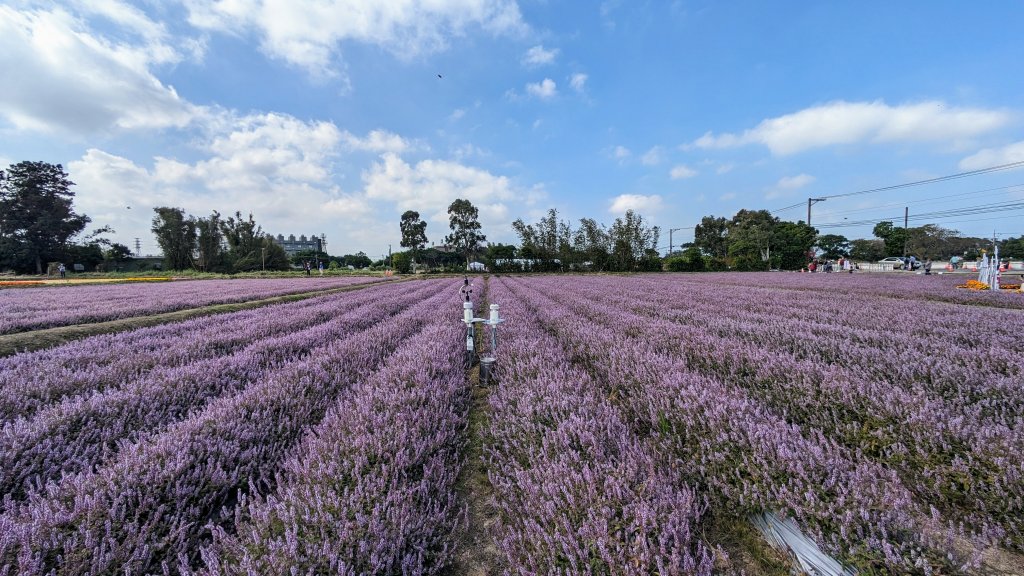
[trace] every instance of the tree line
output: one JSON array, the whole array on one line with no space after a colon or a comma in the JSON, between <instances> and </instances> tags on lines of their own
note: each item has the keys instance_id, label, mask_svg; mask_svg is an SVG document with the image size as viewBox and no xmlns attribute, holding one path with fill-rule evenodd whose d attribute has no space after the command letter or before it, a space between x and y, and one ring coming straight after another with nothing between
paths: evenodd
<instances>
[{"instance_id":1,"label":"tree line","mask_svg":"<svg viewBox=\"0 0 1024 576\"><path fill-rule=\"evenodd\" d=\"M871 239L849 239L839 234L823 234L801 221L784 221L765 210L740 210L730 218L707 215L694 227L694 239L661 258L659 244L662 231L631 209L607 226L589 217L574 223L562 219L554 208L533 224L517 219L512 225L518 244L487 243L479 219L479 210L467 199L456 199L448 208L450 233L443 238L444 246L427 248L427 225L413 209L403 213L398 226L404 251L393 254L390 261L374 261L363 252L338 257L311 251L289 256L256 223L251 214L245 219L240 211L226 218L216 211L205 217L194 217L175 207L156 207L151 229L163 253L165 269L229 273L259 270L285 270L305 260L325 262L330 268L392 265L403 273L423 266L433 269L466 269L479 259L492 271L649 271L666 269L675 271L801 269L813 257L873 261L890 256L913 255L920 259L945 259L955 255L971 261L992 244L991 239L966 236L935 224L904 228L887 221L876 224ZM0 270L41 274L56 262L82 263L89 269L113 270L132 257L129 248L103 237L114 232L107 225L84 233L92 219L73 210L73 183L60 164L24 161L0 171ZM1000 253L1006 258L1024 258L1024 236L1000 240Z\"/></svg>"}]
</instances>

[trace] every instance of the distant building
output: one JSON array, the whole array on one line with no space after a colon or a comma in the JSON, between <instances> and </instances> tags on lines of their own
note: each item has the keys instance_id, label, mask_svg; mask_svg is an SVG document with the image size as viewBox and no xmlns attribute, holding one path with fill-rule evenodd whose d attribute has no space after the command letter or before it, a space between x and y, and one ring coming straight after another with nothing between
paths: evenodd
<instances>
[{"instance_id":1,"label":"distant building","mask_svg":"<svg viewBox=\"0 0 1024 576\"><path fill-rule=\"evenodd\" d=\"M302 235L297 239L293 233L286 238L283 234L279 234L275 237L270 235L271 240L281 246L289 257L304 251L313 251L320 252L324 251L324 238L313 235L309 237Z\"/></svg>"}]
</instances>

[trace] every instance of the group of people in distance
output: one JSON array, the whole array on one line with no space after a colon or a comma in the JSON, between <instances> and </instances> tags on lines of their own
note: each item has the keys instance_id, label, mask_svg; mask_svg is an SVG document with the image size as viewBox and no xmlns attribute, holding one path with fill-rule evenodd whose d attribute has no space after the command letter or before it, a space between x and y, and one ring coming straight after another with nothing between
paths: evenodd
<instances>
[{"instance_id":1,"label":"group of people in distance","mask_svg":"<svg viewBox=\"0 0 1024 576\"><path fill-rule=\"evenodd\" d=\"M311 276L312 265L310 261L306 260L304 263L304 269L307 276ZM324 265L323 261L318 261L317 265L319 272L320 276L323 276L324 272Z\"/></svg>"},{"instance_id":2,"label":"group of people in distance","mask_svg":"<svg viewBox=\"0 0 1024 576\"><path fill-rule=\"evenodd\" d=\"M841 271L850 273L859 268L850 258L841 257L835 262L828 259L823 260L816 258L811 261L806 269L801 269L801 272L818 272L831 273L835 271Z\"/></svg>"}]
</instances>

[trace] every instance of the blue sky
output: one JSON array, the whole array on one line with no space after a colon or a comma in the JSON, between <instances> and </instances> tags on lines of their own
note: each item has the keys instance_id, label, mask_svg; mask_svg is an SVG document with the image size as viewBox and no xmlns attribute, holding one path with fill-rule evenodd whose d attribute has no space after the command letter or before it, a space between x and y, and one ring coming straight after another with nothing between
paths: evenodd
<instances>
[{"instance_id":1,"label":"blue sky","mask_svg":"<svg viewBox=\"0 0 1024 576\"><path fill-rule=\"evenodd\" d=\"M117 231L114 240L156 251L149 228L154 206L178 206L193 214L249 212L272 234L326 234L331 254L364 251L375 257L399 245L399 216L411 208L428 221L428 240L440 244L448 231L446 208L455 198L468 198L480 209L484 232L491 241L514 242L510 223L518 217L532 223L552 207L573 221L586 216L608 224L631 207L664 230L661 243L688 241L702 215L730 216L741 208L778 210L783 219L805 219L807 198L847 193L1024 161L1023 4L1014 1L968 2L566 2L523 0L231 0L31 2L0 1L0 165L28 159L62 163L76 183L76 208ZM1024 201L1024 167L944 182L816 203L811 223L852 238L870 236L871 222L889 217L981 206ZM1010 210L924 219L975 235L1024 234L1024 210Z\"/></svg>"}]
</instances>

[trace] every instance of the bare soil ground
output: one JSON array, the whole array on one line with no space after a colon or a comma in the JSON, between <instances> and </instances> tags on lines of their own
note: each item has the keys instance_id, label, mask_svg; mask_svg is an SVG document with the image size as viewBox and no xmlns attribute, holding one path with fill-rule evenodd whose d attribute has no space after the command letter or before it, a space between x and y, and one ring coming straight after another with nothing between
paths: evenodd
<instances>
[{"instance_id":1,"label":"bare soil ground","mask_svg":"<svg viewBox=\"0 0 1024 576\"><path fill-rule=\"evenodd\" d=\"M474 367L468 374L472 388L472 400L467 431L466 461L457 481L456 489L467 509L466 521L461 530L457 535L455 560L447 573L453 575L486 576L505 573L492 535L492 529L498 514L492 503L493 491L487 475L487 468L483 458L483 432L488 420L488 398L490 389L479 385L479 367Z\"/></svg>"}]
</instances>

